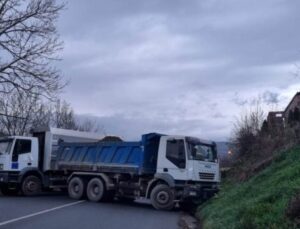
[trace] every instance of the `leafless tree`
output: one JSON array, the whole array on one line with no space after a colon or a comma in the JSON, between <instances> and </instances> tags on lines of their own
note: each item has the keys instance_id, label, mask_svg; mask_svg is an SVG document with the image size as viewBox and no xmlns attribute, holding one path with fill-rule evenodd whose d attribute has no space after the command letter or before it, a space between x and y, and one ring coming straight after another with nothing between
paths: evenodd
<instances>
[{"instance_id":1,"label":"leafless tree","mask_svg":"<svg viewBox=\"0 0 300 229\"><path fill-rule=\"evenodd\" d=\"M1 135L28 135L32 129L43 127L52 127L84 131L93 132L104 133L104 129L95 118L84 117L80 119L75 117L75 115L71 105L64 101L57 100L56 102L41 99L41 97L35 94L29 94L22 91L14 91L11 93L0 93L0 117L0 131Z\"/></svg>"},{"instance_id":2,"label":"leafless tree","mask_svg":"<svg viewBox=\"0 0 300 229\"><path fill-rule=\"evenodd\" d=\"M295 69L290 73L296 78L298 78L300 74L300 63L295 63L294 65Z\"/></svg>"},{"instance_id":3,"label":"leafless tree","mask_svg":"<svg viewBox=\"0 0 300 229\"><path fill-rule=\"evenodd\" d=\"M56 54L62 47L62 42L59 41L57 30L55 26L55 22L64 4L57 4L55 0L0 0L0 91L9 93L14 90L22 91L27 93L40 94L51 98L64 84L56 68L50 65L52 60L58 60Z\"/></svg>"},{"instance_id":4,"label":"leafless tree","mask_svg":"<svg viewBox=\"0 0 300 229\"><path fill-rule=\"evenodd\" d=\"M16 91L9 94L3 93L1 94L0 105L0 109L2 112L0 115L0 127L3 134L8 135L25 135L30 132L31 128L43 126L47 126L49 122L50 118L50 111L48 107L41 101L37 95L32 94L28 94L22 91Z\"/></svg>"},{"instance_id":5,"label":"leafless tree","mask_svg":"<svg viewBox=\"0 0 300 229\"><path fill-rule=\"evenodd\" d=\"M76 130L77 128L76 122L75 121L74 112L70 105L66 101L62 101L58 100L55 105L54 109L52 108L53 111L52 116L53 117L51 122L50 125L58 128L69 129L71 129Z\"/></svg>"},{"instance_id":6,"label":"leafless tree","mask_svg":"<svg viewBox=\"0 0 300 229\"><path fill-rule=\"evenodd\" d=\"M231 140L235 146L236 150L234 150L238 153L238 157L241 157L246 156L252 153L258 137L264 120L264 115L265 117L263 110L260 105L258 101L253 108L251 108L242 114L241 114L239 118L237 118L234 124L233 135L232 140Z\"/></svg>"},{"instance_id":7,"label":"leafless tree","mask_svg":"<svg viewBox=\"0 0 300 229\"><path fill-rule=\"evenodd\" d=\"M76 123L76 129L80 131L92 132L99 133L103 133L105 136L106 134L103 124L102 126L97 119L97 118L88 117L84 117L78 118L77 116Z\"/></svg>"}]
</instances>

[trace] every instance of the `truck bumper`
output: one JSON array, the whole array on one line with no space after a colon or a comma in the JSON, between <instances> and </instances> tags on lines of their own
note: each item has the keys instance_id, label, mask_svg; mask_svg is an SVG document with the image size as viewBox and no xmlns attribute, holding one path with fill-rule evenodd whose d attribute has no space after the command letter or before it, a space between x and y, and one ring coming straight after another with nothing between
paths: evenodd
<instances>
[{"instance_id":1,"label":"truck bumper","mask_svg":"<svg viewBox=\"0 0 300 229\"><path fill-rule=\"evenodd\" d=\"M8 180L9 175L8 172L0 172L0 186L3 184L9 183L8 182L9 178Z\"/></svg>"},{"instance_id":2,"label":"truck bumper","mask_svg":"<svg viewBox=\"0 0 300 229\"><path fill-rule=\"evenodd\" d=\"M0 171L0 187L3 186L7 186L9 184L16 184L18 183L19 173L19 172L2 171Z\"/></svg>"},{"instance_id":3,"label":"truck bumper","mask_svg":"<svg viewBox=\"0 0 300 229\"><path fill-rule=\"evenodd\" d=\"M219 191L219 188L217 184L213 184L209 185L192 185L184 187L183 194L183 199L196 200L206 200L210 198L216 193Z\"/></svg>"}]
</instances>

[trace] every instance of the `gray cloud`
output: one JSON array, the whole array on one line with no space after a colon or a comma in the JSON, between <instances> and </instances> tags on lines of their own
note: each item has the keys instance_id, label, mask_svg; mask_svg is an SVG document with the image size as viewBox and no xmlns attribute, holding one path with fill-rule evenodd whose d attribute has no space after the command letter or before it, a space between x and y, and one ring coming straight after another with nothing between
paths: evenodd
<instances>
[{"instance_id":1,"label":"gray cloud","mask_svg":"<svg viewBox=\"0 0 300 229\"><path fill-rule=\"evenodd\" d=\"M59 29L66 46L62 54L63 61L59 65L63 73L71 82L63 95L74 107L77 113L98 116L108 132L131 138L138 136L146 131L157 131L200 136L204 138L225 139L229 136L232 120L242 107L249 105L253 97L262 96L265 104L277 101L280 109L298 89L293 85L299 85L299 79L289 73L294 70L294 64L299 63L300 57L299 47L300 33L298 27L300 20L299 1L268 0L261 2L230 0L226 1L206 0L194 0L187 2L180 0L166 1L162 0L146 1L131 0L127 1L118 0L114 1L94 0L87 1L79 0L71 0L59 20Z\"/></svg>"},{"instance_id":2,"label":"gray cloud","mask_svg":"<svg viewBox=\"0 0 300 229\"><path fill-rule=\"evenodd\" d=\"M279 102L279 93L267 91L263 93L263 100L266 104L270 105L268 104L278 104Z\"/></svg>"}]
</instances>

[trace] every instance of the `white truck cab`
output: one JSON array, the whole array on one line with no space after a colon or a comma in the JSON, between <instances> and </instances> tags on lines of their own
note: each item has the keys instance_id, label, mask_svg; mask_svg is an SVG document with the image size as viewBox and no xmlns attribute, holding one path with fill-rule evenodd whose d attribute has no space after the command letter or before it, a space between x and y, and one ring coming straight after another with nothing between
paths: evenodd
<instances>
[{"instance_id":1,"label":"white truck cab","mask_svg":"<svg viewBox=\"0 0 300 229\"><path fill-rule=\"evenodd\" d=\"M16 136L12 136L10 137L0 139L0 170L11 171L19 171L25 168L30 167L38 167L38 142L37 138Z\"/></svg>"},{"instance_id":2,"label":"white truck cab","mask_svg":"<svg viewBox=\"0 0 300 229\"><path fill-rule=\"evenodd\" d=\"M217 156L216 147L214 143L210 141L194 138L182 136L162 136L161 139L159 149L158 158L157 173L168 173L177 180L182 180L215 182L219 182L220 179L219 174L219 166Z\"/></svg>"},{"instance_id":3,"label":"white truck cab","mask_svg":"<svg viewBox=\"0 0 300 229\"><path fill-rule=\"evenodd\" d=\"M205 193L204 195L211 195L208 193L215 193L218 189L220 178L219 164L218 162L216 145L214 142L196 138L183 136L162 136L160 140L157 167L157 174L164 174L171 177L175 180L175 184L184 186L189 183L187 191L185 190L187 196L203 196L203 194L198 191L201 190Z\"/></svg>"}]
</instances>

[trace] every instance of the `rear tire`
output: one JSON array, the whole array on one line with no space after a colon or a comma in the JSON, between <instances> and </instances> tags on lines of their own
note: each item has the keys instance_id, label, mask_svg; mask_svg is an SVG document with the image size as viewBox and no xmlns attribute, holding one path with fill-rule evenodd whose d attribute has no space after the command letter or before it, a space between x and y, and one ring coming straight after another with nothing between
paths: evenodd
<instances>
[{"instance_id":1,"label":"rear tire","mask_svg":"<svg viewBox=\"0 0 300 229\"><path fill-rule=\"evenodd\" d=\"M151 203L153 206L155 208L159 210L169 210L173 209L174 205L175 195L173 190L167 185L163 184L160 184L153 188L153 189L150 196L151 202Z\"/></svg>"},{"instance_id":2,"label":"rear tire","mask_svg":"<svg viewBox=\"0 0 300 229\"><path fill-rule=\"evenodd\" d=\"M90 201L95 202L103 201L106 193L105 186L102 180L98 178L94 178L90 180L87 187L87 196Z\"/></svg>"},{"instance_id":3,"label":"rear tire","mask_svg":"<svg viewBox=\"0 0 300 229\"><path fill-rule=\"evenodd\" d=\"M23 194L23 195L28 196L35 196L41 194L42 190L42 183L39 177L32 175L28 175L30 176L25 177L21 185L21 190Z\"/></svg>"},{"instance_id":4,"label":"rear tire","mask_svg":"<svg viewBox=\"0 0 300 229\"><path fill-rule=\"evenodd\" d=\"M79 177L73 177L70 181L68 185L68 193L70 198L78 200L82 199L84 197L85 185L84 181Z\"/></svg>"}]
</instances>

